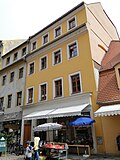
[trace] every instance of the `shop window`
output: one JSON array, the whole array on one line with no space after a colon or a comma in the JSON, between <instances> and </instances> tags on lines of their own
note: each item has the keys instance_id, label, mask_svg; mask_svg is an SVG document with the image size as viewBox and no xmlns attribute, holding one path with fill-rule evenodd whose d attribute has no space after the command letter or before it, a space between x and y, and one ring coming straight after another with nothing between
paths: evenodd
<instances>
[{"instance_id":1,"label":"shop window","mask_svg":"<svg viewBox=\"0 0 120 160\"><path fill-rule=\"evenodd\" d=\"M53 65L54 65L58 64L62 62L62 58L61 49L58 50L54 52L53 53Z\"/></svg>"},{"instance_id":2,"label":"shop window","mask_svg":"<svg viewBox=\"0 0 120 160\"><path fill-rule=\"evenodd\" d=\"M11 72L10 75L10 82L13 82L14 80L14 72Z\"/></svg>"},{"instance_id":3,"label":"shop window","mask_svg":"<svg viewBox=\"0 0 120 160\"><path fill-rule=\"evenodd\" d=\"M47 99L47 84L45 83L46 84L41 84L40 87L40 100L43 101Z\"/></svg>"},{"instance_id":4,"label":"shop window","mask_svg":"<svg viewBox=\"0 0 120 160\"><path fill-rule=\"evenodd\" d=\"M27 99L27 103L33 103L33 88L29 88L27 94L28 95Z\"/></svg>"},{"instance_id":5,"label":"shop window","mask_svg":"<svg viewBox=\"0 0 120 160\"><path fill-rule=\"evenodd\" d=\"M23 67L19 69L19 79L22 78L23 78L23 72L24 68Z\"/></svg>"},{"instance_id":6,"label":"shop window","mask_svg":"<svg viewBox=\"0 0 120 160\"><path fill-rule=\"evenodd\" d=\"M68 45L68 59L70 59L77 56L78 54L78 50L77 41L74 42Z\"/></svg>"},{"instance_id":7,"label":"shop window","mask_svg":"<svg viewBox=\"0 0 120 160\"><path fill-rule=\"evenodd\" d=\"M5 85L6 84L6 80L7 76L5 75L3 76L2 85Z\"/></svg>"},{"instance_id":8,"label":"shop window","mask_svg":"<svg viewBox=\"0 0 120 160\"><path fill-rule=\"evenodd\" d=\"M47 56L45 56L41 58L40 60L41 68L40 66L41 70L48 68L47 67Z\"/></svg>"},{"instance_id":9,"label":"shop window","mask_svg":"<svg viewBox=\"0 0 120 160\"><path fill-rule=\"evenodd\" d=\"M13 95L8 95L8 103L7 108L11 108L12 96Z\"/></svg>"},{"instance_id":10,"label":"shop window","mask_svg":"<svg viewBox=\"0 0 120 160\"><path fill-rule=\"evenodd\" d=\"M20 106L22 103L22 91L21 91L17 93L17 106Z\"/></svg>"}]
</instances>

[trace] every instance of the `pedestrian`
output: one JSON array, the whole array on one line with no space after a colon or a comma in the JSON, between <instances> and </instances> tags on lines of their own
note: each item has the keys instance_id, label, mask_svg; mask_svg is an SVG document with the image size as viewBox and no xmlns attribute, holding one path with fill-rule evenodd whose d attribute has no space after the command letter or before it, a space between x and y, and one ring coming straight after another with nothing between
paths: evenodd
<instances>
[{"instance_id":1,"label":"pedestrian","mask_svg":"<svg viewBox=\"0 0 120 160\"><path fill-rule=\"evenodd\" d=\"M30 144L30 141L27 141L26 143L27 145L25 153L25 160L32 160L32 156L33 148Z\"/></svg>"},{"instance_id":2,"label":"pedestrian","mask_svg":"<svg viewBox=\"0 0 120 160\"><path fill-rule=\"evenodd\" d=\"M39 144L40 138L38 132L34 132L34 150L35 156L35 160L40 160L39 155Z\"/></svg>"}]
</instances>

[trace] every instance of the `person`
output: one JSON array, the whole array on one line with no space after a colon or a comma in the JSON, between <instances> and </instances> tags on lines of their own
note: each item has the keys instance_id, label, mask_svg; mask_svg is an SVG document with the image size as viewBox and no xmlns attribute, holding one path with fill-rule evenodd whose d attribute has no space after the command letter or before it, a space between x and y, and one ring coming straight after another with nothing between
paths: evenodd
<instances>
[{"instance_id":1,"label":"person","mask_svg":"<svg viewBox=\"0 0 120 160\"><path fill-rule=\"evenodd\" d=\"M30 141L27 141L26 143L27 145L25 153L25 160L32 160L32 154L33 148L30 144Z\"/></svg>"},{"instance_id":2,"label":"person","mask_svg":"<svg viewBox=\"0 0 120 160\"><path fill-rule=\"evenodd\" d=\"M40 138L38 132L34 132L34 150L35 156L35 160L40 160L39 155L39 144Z\"/></svg>"}]
</instances>

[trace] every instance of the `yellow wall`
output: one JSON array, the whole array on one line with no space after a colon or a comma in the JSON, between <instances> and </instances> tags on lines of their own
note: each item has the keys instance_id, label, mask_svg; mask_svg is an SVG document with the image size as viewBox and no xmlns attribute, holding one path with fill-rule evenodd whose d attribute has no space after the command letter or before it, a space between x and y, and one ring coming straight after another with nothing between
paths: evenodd
<instances>
[{"instance_id":1,"label":"yellow wall","mask_svg":"<svg viewBox=\"0 0 120 160\"><path fill-rule=\"evenodd\" d=\"M61 23L59 22L58 22L54 25L51 26L50 29L47 29L49 30L45 32L45 34L49 32L49 42L53 41L55 39L54 36L54 30L57 26L62 25L62 35L66 34L68 32L67 29L67 20L68 20L73 17L76 16L77 24L77 26L81 26L79 25L86 23L87 20L86 17L85 9L84 8L80 10L80 11L73 15L68 17L69 18L65 18ZM42 37L44 34L42 33L41 32L37 38L37 48L40 48L42 45Z\"/></svg>"},{"instance_id":2,"label":"yellow wall","mask_svg":"<svg viewBox=\"0 0 120 160\"><path fill-rule=\"evenodd\" d=\"M104 134L104 138L105 144L106 153L109 153L116 154L114 153L119 154L120 152L120 151L118 151L117 147L116 138L119 134L120 136L120 117L119 115L117 116L112 116L102 117L102 122Z\"/></svg>"}]
</instances>

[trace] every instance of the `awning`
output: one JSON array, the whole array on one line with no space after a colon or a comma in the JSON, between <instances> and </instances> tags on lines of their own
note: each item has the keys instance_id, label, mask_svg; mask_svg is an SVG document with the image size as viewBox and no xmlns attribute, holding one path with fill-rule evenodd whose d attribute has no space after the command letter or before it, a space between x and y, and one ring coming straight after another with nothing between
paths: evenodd
<instances>
[{"instance_id":1,"label":"awning","mask_svg":"<svg viewBox=\"0 0 120 160\"><path fill-rule=\"evenodd\" d=\"M40 119L47 118L48 114L52 112L54 109L50 110L47 110L34 112L30 114L23 117L23 119L27 120L34 119Z\"/></svg>"},{"instance_id":2,"label":"awning","mask_svg":"<svg viewBox=\"0 0 120 160\"><path fill-rule=\"evenodd\" d=\"M61 108L59 108L55 110L48 114L49 118L60 117L72 116L81 115L81 112L90 104L81 104L83 105L73 106Z\"/></svg>"},{"instance_id":3,"label":"awning","mask_svg":"<svg viewBox=\"0 0 120 160\"><path fill-rule=\"evenodd\" d=\"M23 117L24 120L37 119L49 118L60 117L73 116L77 115L81 115L81 112L90 104L84 104L80 105L67 107L59 108L48 110L41 111L37 112L34 112L30 114Z\"/></svg>"},{"instance_id":4,"label":"awning","mask_svg":"<svg viewBox=\"0 0 120 160\"><path fill-rule=\"evenodd\" d=\"M112 105L104 106L100 107L96 112L94 112L95 117L100 116L109 116L120 115L120 104L115 104L117 105Z\"/></svg>"}]
</instances>

